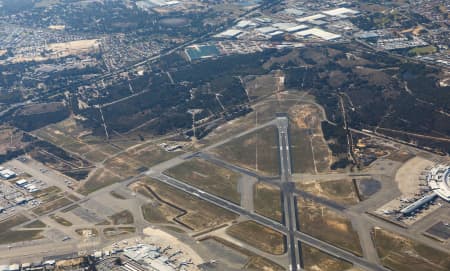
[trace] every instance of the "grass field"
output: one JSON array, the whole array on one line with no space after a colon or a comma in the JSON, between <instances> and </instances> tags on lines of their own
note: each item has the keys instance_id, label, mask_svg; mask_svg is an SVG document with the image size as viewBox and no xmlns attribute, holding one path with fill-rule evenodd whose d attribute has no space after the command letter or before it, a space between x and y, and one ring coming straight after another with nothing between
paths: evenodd
<instances>
[{"instance_id":1,"label":"grass field","mask_svg":"<svg viewBox=\"0 0 450 271\"><path fill-rule=\"evenodd\" d=\"M242 268L245 270L251 270L258 271L256 270L279 271L283 271L286 269L282 267L265 258L258 256L251 256L245 266Z\"/></svg>"},{"instance_id":2,"label":"grass field","mask_svg":"<svg viewBox=\"0 0 450 271\"><path fill-rule=\"evenodd\" d=\"M29 221L29 219L23 215L19 214L18 214L0 222L0 232L3 232L8 231L12 228L17 226L28 221Z\"/></svg>"},{"instance_id":3,"label":"grass field","mask_svg":"<svg viewBox=\"0 0 450 271\"><path fill-rule=\"evenodd\" d=\"M409 50L408 53L409 54L414 56L418 55L422 55L427 54L434 53L438 50L437 49L435 46L431 45L423 47L417 47Z\"/></svg>"},{"instance_id":4,"label":"grass field","mask_svg":"<svg viewBox=\"0 0 450 271\"><path fill-rule=\"evenodd\" d=\"M102 188L118 182L122 179L121 178L109 171L102 168L98 168L86 181L84 181L78 190L78 192L84 195L86 195L95 191Z\"/></svg>"},{"instance_id":5,"label":"grass field","mask_svg":"<svg viewBox=\"0 0 450 271\"><path fill-rule=\"evenodd\" d=\"M124 235L128 234L133 233L137 230L136 229L135 227L109 227L103 229L103 233L104 233L106 237L112 237Z\"/></svg>"},{"instance_id":6,"label":"grass field","mask_svg":"<svg viewBox=\"0 0 450 271\"><path fill-rule=\"evenodd\" d=\"M340 271L347 270L351 269L353 265L350 263L336 258L330 255L319 250L309 246L305 244L302 244L302 257L304 264L304 270L309 271Z\"/></svg>"},{"instance_id":7,"label":"grass field","mask_svg":"<svg viewBox=\"0 0 450 271\"><path fill-rule=\"evenodd\" d=\"M161 147L154 143L150 143L128 151L127 154L132 157L139 161L142 165L146 167L150 167L170 159L181 154L183 152L167 152Z\"/></svg>"},{"instance_id":8,"label":"grass field","mask_svg":"<svg viewBox=\"0 0 450 271\"><path fill-rule=\"evenodd\" d=\"M23 228L45 228L47 225L40 220L36 220L24 226Z\"/></svg>"},{"instance_id":9,"label":"grass field","mask_svg":"<svg viewBox=\"0 0 450 271\"><path fill-rule=\"evenodd\" d=\"M307 173L324 172L328 171L331 161L331 154L327 144L324 140L321 128L321 122L323 118L322 111L314 104L306 103L302 103L291 107L289 110L290 126L290 135L292 151L293 173Z\"/></svg>"},{"instance_id":10,"label":"grass field","mask_svg":"<svg viewBox=\"0 0 450 271\"><path fill-rule=\"evenodd\" d=\"M312 174L316 172L315 170L314 157L311 142L311 131L304 129L300 129L291 124L289 133L290 137L291 150L292 162L292 167L293 173L310 173Z\"/></svg>"},{"instance_id":11,"label":"grass field","mask_svg":"<svg viewBox=\"0 0 450 271\"><path fill-rule=\"evenodd\" d=\"M414 269L414 270L429 271L443 271L450 270L450 254L433 248L380 228L374 228L372 235L377 251L383 265L394 271L408 271Z\"/></svg>"},{"instance_id":12,"label":"grass field","mask_svg":"<svg viewBox=\"0 0 450 271\"><path fill-rule=\"evenodd\" d=\"M230 226L226 231L229 235L233 237L265 252L275 255L282 255L285 251L285 238L283 234L279 232L273 230L260 224L253 221L246 221Z\"/></svg>"},{"instance_id":13,"label":"grass field","mask_svg":"<svg viewBox=\"0 0 450 271\"><path fill-rule=\"evenodd\" d=\"M33 209L33 212L37 215L41 215L49 213L58 209L66 206L72 203L73 202L64 197L62 197L55 200L48 202L37 207Z\"/></svg>"},{"instance_id":14,"label":"grass field","mask_svg":"<svg viewBox=\"0 0 450 271\"><path fill-rule=\"evenodd\" d=\"M263 183L256 183L254 187L254 206L255 212L262 215L277 221L281 222L282 218L281 193L279 188L275 186L269 184Z\"/></svg>"},{"instance_id":15,"label":"grass field","mask_svg":"<svg viewBox=\"0 0 450 271\"><path fill-rule=\"evenodd\" d=\"M343 179L341 180L336 180L321 182L315 182L307 183L297 182L296 187L301 190L309 192L313 194L333 201L343 205L352 205L358 203L358 199L353 182L349 179Z\"/></svg>"},{"instance_id":16,"label":"grass field","mask_svg":"<svg viewBox=\"0 0 450 271\"><path fill-rule=\"evenodd\" d=\"M60 216L53 214L49 216L49 217L58 223L64 226L68 227L74 225L69 221Z\"/></svg>"},{"instance_id":17,"label":"grass field","mask_svg":"<svg viewBox=\"0 0 450 271\"><path fill-rule=\"evenodd\" d=\"M87 130L81 126L75 118L69 118L58 123L52 124L32 132L36 135L45 140L70 151L79 155L85 155L88 160L94 162L100 162L107 158L107 156L115 153L120 150L108 143L102 138L91 135Z\"/></svg>"},{"instance_id":18,"label":"grass field","mask_svg":"<svg viewBox=\"0 0 450 271\"><path fill-rule=\"evenodd\" d=\"M300 226L300 231L304 232L326 242L330 243L355 254L355 255L362 256L362 249L361 249L358 235L353 228L351 223L348 219L324 206L320 204L298 197L298 215Z\"/></svg>"},{"instance_id":19,"label":"grass field","mask_svg":"<svg viewBox=\"0 0 450 271\"><path fill-rule=\"evenodd\" d=\"M240 204L240 195L237 189L238 187L238 181L241 175L225 168L220 167L204 160L196 159L191 160L183 163L166 171L166 174L176 179L181 180L194 186L213 194L221 197L237 204Z\"/></svg>"},{"instance_id":20,"label":"grass field","mask_svg":"<svg viewBox=\"0 0 450 271\"><path fill-rule=\"evenodd\" d=\"M252 75L244 77L244 86L247 91L249 96L252 100L272 94L276 91L279 83L279 79L278 79L276 74L270 74L257 76Z\"/></svg>"},{"instance_id":21,"label":"grass field","mask_svg":"<svg viewBox=\"0 0 450 271\"><path fill-rule=\"evenodd\" d=\"M176 220L179 221L194 230L202 230L218 226L237 218L237 215L226 210L199 199L193 196L178 190L153 179L147 178L142 181L164 201L174 205L186 211L187 213ZM165 219L170 220L170 216Z\"/></svg>"},{"instance_id":22,"label":"grass field","mask_svg":"<svg viewBox=\"0 0 450 271\"><path fill-rule=\"evenodd\" d=\"M213 152L229 162L248 169L256 171L264 175L271 176L275 176L279 174L279 160L277 130L276 126L269 126L231 141L213 150Z\"/></svg>"},{"instance_id":23,"label":"grass field","mask_svg":"<svg viewBox=\"0 0 450 271\"><path fill-rule=\"evenodd\" d=\"M44 238L40 234L43 230L20 230L16 231L10 229L30 220L21 214L17 214L1 222L0 223L0 244L5 244L19 242L23 241L34 240Z\"/></svg>"},{"instance_id":24,"label":"grass field","mask_svg":"<svg viewBox=\"0 0 450 271\"><path fill-rule=\"evenodd\" d=\"M160 202L156 202L154 203L149 203L145 204L141 207L143 214L145 220L151 223L173 223L173 219L177 216L183 213L180 211L166 204L158 203Z\"/></svg>"},{"instance_id":25,"label":"grass field","mask_svg":"<svg viewBox=\"0 0 450 271\"><path fill-rule=\"evenodd\" d=\"M111 171L116 174L124 178L126 178L134 176L138 174L140 169L144 167L144 165L139 161L133 157L126 153L123 153L113 158L109 159L106 160L104 166Z\"/></svg>"},{"instance_id":26,"label":"grass field","mask_svg":"<svg viewBox=\"0 0 450 271\"><path fill-rule=\"evenodd\" d=\"M246 264L242 268L243 270L266 271L283 271L286 269L281 266L277 264L266 258L261 257L246 249L219 237L215 236L207 237L207 238L200 241L205 241L211 239L218 243L230 248L234 250L239 253L248 257Z\"/></svg>"},{"instance_id":27,"label":"grass field","mask_svg":"<svg viewBox=\"0 0 450 271\"><path fill-rule=\"evenodd\" d=\"M42 231L43 230L21 230L19 231L11 231L1 232L0 235L0 244L7 244L26 241L36 240L44 238L45 237L41 235Z\"/></svg>"},{"instance_id":28,"label":"grass field","mask_svg":"<svg viewBox=\"0 0 450 271\"><path fill-rule=\"evenodd\" d=\"M131 212L127 210L123 210L123 211L117 213L112 215L113 216L108 217L112 222L114 225L125 224L133 224L134 222L134 218Z\"/></svg>"}]
</instances>

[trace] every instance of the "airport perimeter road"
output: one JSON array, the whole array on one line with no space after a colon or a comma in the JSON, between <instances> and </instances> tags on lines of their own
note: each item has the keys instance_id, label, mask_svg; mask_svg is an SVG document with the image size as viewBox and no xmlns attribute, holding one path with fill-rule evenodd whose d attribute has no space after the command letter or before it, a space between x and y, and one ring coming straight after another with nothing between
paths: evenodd
<instances>
[{"instance_id":1,"label":"airport perimeter road","mask_svg":"<svg viewBox=\"0 0 450 271\"><path fill-rule=\"evenodd\" d=\"M284 222L287 228L287 235L288 253L290 261L289 270L301 270L302 266L299 247L295 237L295 233L297 230L297 214L295 202L296 201L293 193L295 186L291 181L291 160L289 148L288 128L289 122L287 116L277 116L277 123L279 143L281 175L282 191L283 196Z\"/></svg>"}]
</instances>

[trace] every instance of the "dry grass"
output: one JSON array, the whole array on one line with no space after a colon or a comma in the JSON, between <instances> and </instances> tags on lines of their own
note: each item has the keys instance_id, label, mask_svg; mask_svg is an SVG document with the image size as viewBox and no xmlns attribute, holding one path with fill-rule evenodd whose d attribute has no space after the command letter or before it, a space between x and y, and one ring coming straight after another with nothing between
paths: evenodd
<instances>
[{"instance_id":1,"label":"dry grass","mask_svg":"<svg viewBox=\"0 0 450 271\"><path fill-rule=\"evenodd\" d=\"M300 197L298 199L298 214L300 226L300 231L307 233L319 239L330 243L353 253L356 255L361 256L362 252L359 239L357 232L353 228L351 222L345 217L318 203L313 202Z\"/></svg>"},{"instance_id":2,"label":"dry grass","mask_svg":"<svg viewBox=\"0 0 450 271\"><path fill-rule=\"evenodd\" d=\"M73 202L64 197L62 197L55 200L48 202L37 207L33 209L33 212L38 215L41 215L49 213L61 208L62 208L72 203Z\"/></svg>"},{"instance_id":3,"label":"dry grass","mask_svg":"<svg viewBox=\"0 0 450 271\"><path fill-rule=\"evenodd\" d=\"M302 244L302 257L304 264L304 269L307 271L339 271L348 270L352 268L352 264L348 262L338 259L327 254L319 250L309 246L305 244Z\"/></svg>"},{"instance_id":4,"label":"dry grass","mask_svg":"<svg viewBox=\"0 0 450 271\"><path fill-rule=\"evenodd\" d=\"M213 150L213 152L229 162L251 170L256 171L264 175L275 176L279 174L279 169L277 128L274 126L269 126L231 141Z\"/></svg>"},{"instance_id":5,"label":"dry grass","mask_svg":"<svg viewBox=\"0 0 450 271\"><path fill-rule=\"evenodd\" d=\"M433 248L380 228L375 228L372 233L372 236L379 256L383 265L395 271L408 271L414 269L414 270L429 271L441 271L450 270L450 254Z\"/></svg>"},{"instance_id":6,"label":"dry grass","mask_svg":"<svg viewBox=\"0 0 450 271\"><path fill-rule=\"evenodd\" d=\"M204 160L197 159L193 159L170 169L166 173L176 179L181 180L194 186L213 194L221 197L237 204L240 204L240 195L237 190L238 186L238 181L241 175L232 171L215 165Z\"/></svg>"},{"instance_id":7,"label":"dry grass","mask_svg":"<svg viewBox=\"0 0 450 271\"><path fill-rule=\"evenodd\" d=\"M254 189L254 206L255 212L272 219L281 222L282 218L281 193L279 188L275 186L269 184L263 183L256 183Z\"/></svg>"},{"instance_id":8,"label":"dry grass","mask_svg":"<svg viewBox=\"0 0 450 271\"><path fill-rule=\"evenodd\" d=\"M162 204L175 206L187 212L183 215L177 218L176 222L180 222L184 225L194 230L198 231L210 228L216 227L237 218L237 215L193 196L178 190L172 187L155 180L148 178L142 180L145 185L149 188L164 202ZM152 195L147 192L152 199L156 200Z\"/></svg>"},{"instance_id":9,"label":"dry grass","mask_svg":"<svg viewBox=\"0 0 450 271\"><path fill-rule=\"evenodd\" d=\"M86 181L84 181L78 190L78 192L84 195L86 195L95 191L102 188L118 182L122 179L118 177L118 176L109 171L104 169L105 168L100 168L95 171Z\"/></svg>"},{"instance_id":10,"label":"dry grass","mask_svg":"<svg viewBox=\"0 0 450 271\"><path fill-rule=\"evenodd\" d=\"M265 252L275 255L282 255L285 251L285 238L283 234L260 224L253 221L246 221L233 225L228 228L226 232L231 236Z\"/></svg>"},{"instance_id":11,"label":"dry grass","mask_svg":"<svg viewBox=\"0 0 450 271\"><path fill-rule=\"evenodd\" d=\"M344 179L342 180L336 180L320 182L303 183L301 182L296 183L296 187L301 190L306 191L318 196L325 198L343 205L352 205L358 203L359 201L352 181L348 179Z\"/></svg>"}]
</instances>

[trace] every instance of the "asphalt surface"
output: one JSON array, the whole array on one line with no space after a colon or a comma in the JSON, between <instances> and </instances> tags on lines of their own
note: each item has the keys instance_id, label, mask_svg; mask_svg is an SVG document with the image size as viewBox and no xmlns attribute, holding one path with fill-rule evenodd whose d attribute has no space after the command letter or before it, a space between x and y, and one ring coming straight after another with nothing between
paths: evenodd
<instances>
[{"instance_id":1,"label":"asphalt surface","mask_svg":"<svg viewBox=\"0 0 450 271\"><path fill-rule=\"evenodd\" d=\"M211 194L168 176L160 173L150 171L146 174L164 183L184 192L216 205L240 215L245 216L265 226L269 227L282 233L286 234L288 230L286 226L268 218L246 210L242 207L217 196ZM294 234L295 238L306 244L321 250L337 258L345 260L363 268L364 270L383 271L388 271L388 269L375 264L368 261L351 253L336 247L328 243L306 234L296 231Z\"/></svg>"},{"instance_id":2,"label":"asphalt surface","mask_svg":"<svg viewBox=\"0 0 450 271\"><path fill-rule=\"evenodd\" d=\"M297 220L296 201L293 192L295 189L295 185L291 181L291 159L289 147L288 128L289 122L287 116L278 116L277 119L278 136L279 140L280 165L283 198L284 218L284 222L287 228L287 235L288 253L290 261L289 270L295 271L301 269L302 267L298 245L295 237L295 233L297 230Z\"/></svg>"}]
</instances>

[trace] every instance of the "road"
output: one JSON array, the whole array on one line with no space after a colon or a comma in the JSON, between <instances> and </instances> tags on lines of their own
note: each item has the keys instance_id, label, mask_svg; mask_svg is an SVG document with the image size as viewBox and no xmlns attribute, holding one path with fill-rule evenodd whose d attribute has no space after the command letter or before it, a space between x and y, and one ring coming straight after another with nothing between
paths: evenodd
<instances>
[{"instance_id":1,"label":"road","mask_svg":"<svg viewBox=\"0 0 450 271\"><path fill-rule=\"evenodd\" d=\"M299 270L303 267L300 257L300 252L298 244L295 237L295 233L297 230L297 219L296 200L293 193L295 190L295 184L291 182L292 178L291 177L292 172L291 169L291 159L289 145L288 127L289 123L287 116L283 116L279 115L276 120L277 120L278 135L279 141L280 163L281 178L282 188L284 216L284 222L287 228L287 235L288 253L290 261L289 270Z\"/></svg>"},{"instance_id":2,"label":"road","mask_svg":"<svg viewBox=\"0 0 450 271\"><path fill-rule=\"evenodd\" d=\"M242 207L217 196L211 194L161 173L150 170L145 173L147 175L179 190L211 203L240 215L244 216L261 224L285 234L287 231L287 226L268 218L250 211L246 210ZM321 250L335 257L345 260L363 268L363 270L382 271L388 271L388 269L372 263L351 253L336 247L328 243L306 234L296 231L294 234L295 238L306 244Z\"/></svg>"}]
</instances>

